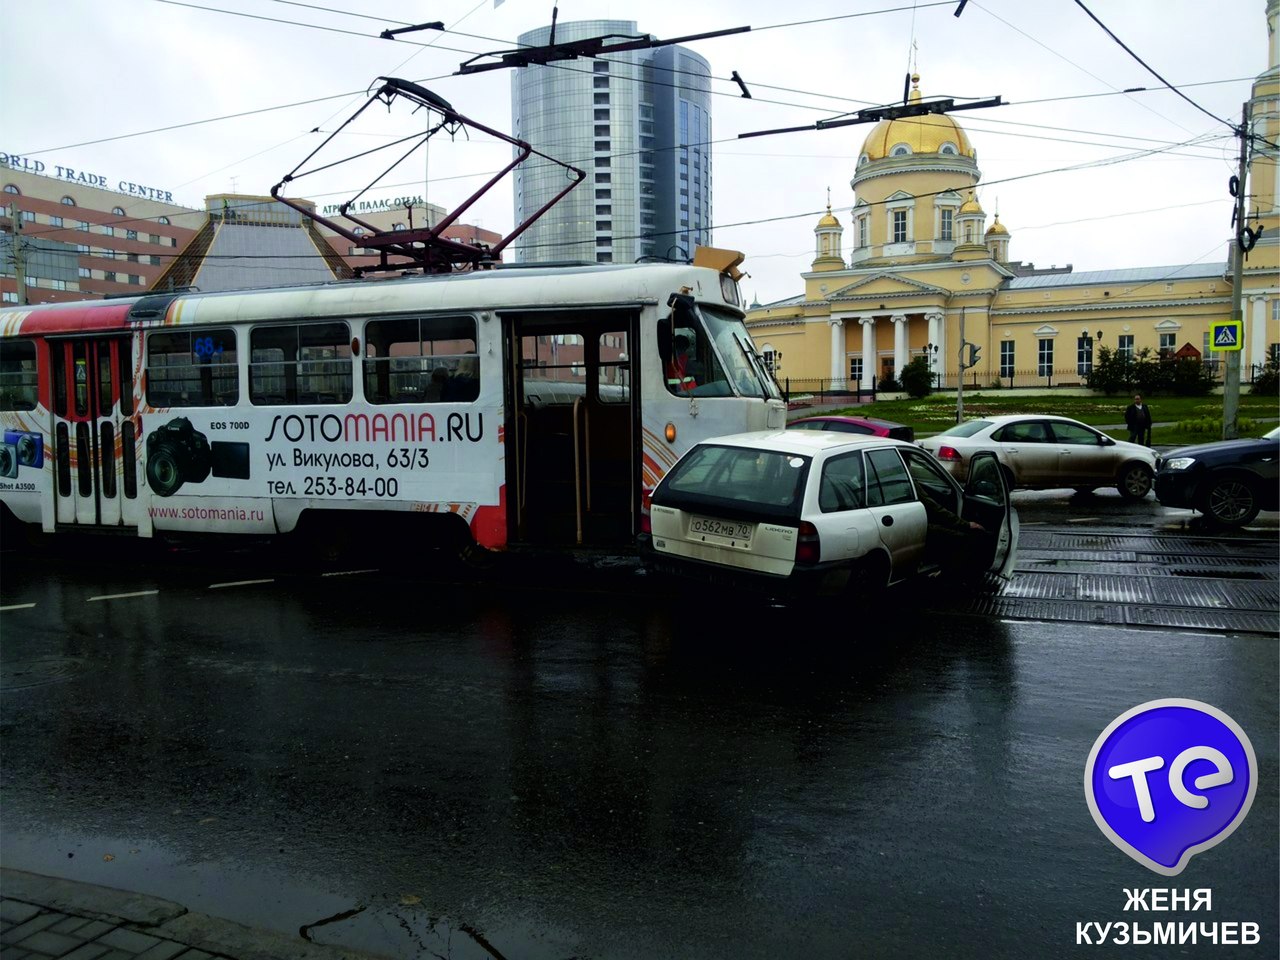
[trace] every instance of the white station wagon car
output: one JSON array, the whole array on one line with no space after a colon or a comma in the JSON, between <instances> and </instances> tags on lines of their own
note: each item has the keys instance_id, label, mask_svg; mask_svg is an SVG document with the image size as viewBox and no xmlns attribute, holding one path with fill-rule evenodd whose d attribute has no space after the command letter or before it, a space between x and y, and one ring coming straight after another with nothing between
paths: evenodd
<instances>
[{"instance_id":1,"label":"white station wagon car","mask_svg":"<svg viewBox=\"0 0 1280 960\"><path fill-rule=\"evenodd\" d=\"M916 574L960 567L969 575L991 572L1008 578L1015 562L1018 522L1002 472L993 454L974 459L967 486L963 490L931 456L914 445L895 439L828 432L784 430L712 438L696 445L677 462L647 499L639 546L648 566L660 572L747 588L769 596L876 589ZM985 532L969 530L969 521L980 524Z\"/></svg>"},{"instance_id":2,"label":"white station wagon car","mask_svg":"<svg viewBox=\"0 0 1280 960\"><path fill-rule=\"evenodd\" d=\"M967 475L972 458L979 452L993 452L1005 468L1010 485L1016 488L1045 489L1072 488L1081 492L1114 486L1125 499L1140 500L1150 493L1156 468L1157 454L1146 446L1113 439L1090 426L1065 417L1042 415L1001 415L967 421L917 443L932 454L962 483Z\"/></svg>"}]
</instances>

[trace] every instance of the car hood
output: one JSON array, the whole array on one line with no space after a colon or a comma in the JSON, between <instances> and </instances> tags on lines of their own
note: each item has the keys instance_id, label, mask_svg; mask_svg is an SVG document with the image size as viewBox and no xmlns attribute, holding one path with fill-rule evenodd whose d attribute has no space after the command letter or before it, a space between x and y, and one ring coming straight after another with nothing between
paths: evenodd
<instances>
[{"instance_id":1,"label":"car hood","mask_svg":"<svg viewBox=\"0 0 1280 960\"><path fill-rule=\"evenodd\" d=\"M1173 448L1162 456L1165 460L1177 457L1191 457L1204 460L1231 459L1243 452L1256 449L1261 445L1275 442L1260 438L1219 441L1205 444Z\"/></svg>"}]
</instances>

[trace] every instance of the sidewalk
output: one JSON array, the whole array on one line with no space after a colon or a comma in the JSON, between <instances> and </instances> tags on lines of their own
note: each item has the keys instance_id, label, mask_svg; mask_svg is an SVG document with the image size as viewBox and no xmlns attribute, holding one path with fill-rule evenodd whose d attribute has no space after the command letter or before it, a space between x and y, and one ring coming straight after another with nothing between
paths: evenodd
<instances>
[{"instance_id":1,"label":"sidewalk","mask_svg":"<svg viewBox=\"0 0 1280 960\"><path fill-rule=\"evenodd\" d=\"M309 942L270 931L254 930L232 922L191 912L177 903L134 893L0 868L0 960L44 960L49 957L70 960L284 960L371 960L372 955Z\"/></svg>"}]
</instances>

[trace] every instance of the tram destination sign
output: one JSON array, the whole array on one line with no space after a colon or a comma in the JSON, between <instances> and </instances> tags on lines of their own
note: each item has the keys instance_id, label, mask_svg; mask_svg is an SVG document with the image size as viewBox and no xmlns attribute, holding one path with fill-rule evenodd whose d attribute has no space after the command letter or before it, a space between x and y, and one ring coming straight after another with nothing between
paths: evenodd
<instances>
[{"instance_id":1,"label":"tram destination sign","mask_svg":"<svg viewBox=\"0 0 1280 960\"><path fill-rule=\"evenodd\" d=\"M0 151L0 166L24 172L31 173L85 186L114 191L119 193L164 203L174 204L171 192L122 179L114 182L101 174L58 164L47 164L41 160Z\"/></svg>"}]
</instances>

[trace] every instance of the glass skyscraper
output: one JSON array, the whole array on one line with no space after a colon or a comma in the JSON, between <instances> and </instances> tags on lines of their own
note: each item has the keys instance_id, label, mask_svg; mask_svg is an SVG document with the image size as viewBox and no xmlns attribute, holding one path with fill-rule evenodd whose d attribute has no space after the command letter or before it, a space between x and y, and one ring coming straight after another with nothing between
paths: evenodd
<instances>
[{"instance_id":1,"label":"glass skyscraper","mask_svg":"<svg viewBox=\"0 0 1280 960\"><path fill-rule=\"evenodd\" d=\"M710 67L704 58L682 47L666 46L515 69L512 75L513 134L537 149L586 171L586 179L550 210L515 242L517 262L581 261L632 262L645 257L688 259L697 245L709 245L712 210L711 170ZM515 171L514 215L518 224L566 186L563 169L533 157ZM592 20L556 24L557 42L609 35L637 36L635 21ZM520 35L521 46L542 46L550 41L550 26Z\"/></svg>"}]
</instances>

